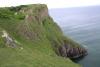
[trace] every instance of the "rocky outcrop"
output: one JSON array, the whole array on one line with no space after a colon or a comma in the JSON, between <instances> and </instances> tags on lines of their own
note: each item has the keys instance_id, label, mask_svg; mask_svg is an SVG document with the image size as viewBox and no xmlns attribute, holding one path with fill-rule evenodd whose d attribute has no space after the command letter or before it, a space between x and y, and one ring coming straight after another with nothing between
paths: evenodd
<instances>
[{"instance_id":1,"label":"rocky outcrop","mask_svg":"<svg viewBox=\"0 0 100 67\"><path fill-rule=\"evenodd\" d=\"M43 32L39 30L39 31L36 30L42 26L38 27L34 26L37 25L37 26L42 25L42 21L47 17L49 16L48 13L48 9L46 5L36 4L34 4L29 7L27 7L20 9L20 11L19 12L26 15L25 16L25 17L23 21L19 24L17 28L18 32L21 36L26 37L28 39L33 40L37 39L40 33L41 32ZM35 7L34 8L34 6L35 6ZM34 25L34 24L35 24L35 25Z\"/></svg>"},{"instance_id":2,"label":"rocky outcrop","mask_svg":"<svg viewBox=\"0 0 100 67\"><path fill-rule=\"evenodd\" d=\"M75 59L86 56L87 54L87 50L85 48L81 47L72 47L69 45L63 45L58 48L60 55L60 56L65 57L67 57L71 59Z\"/></svg>"},{"instance_id":3,"label":"rocky outcrop","mask_svg":"<svg viewBox=\"0 0 100 67\"><path fill-rule=\"evenodd\" d=\"M6 31L2 31L3 35L2 36L3 40L4 38L5 44L8 48L9 47L16 48L17 47L16 42L18 41L13 40L8 34Z\"/></svg>"},{"instance_id":4,"label":"rocky outcrop","mask_svg":"<svg viewBox=\"0 0 100 67\"><path fill-rule=\"evenodd\" d=\"M42 22L42 20L43 20L47 17L49 16L48 11L48 9L46 5L44 4L32 4L34 5L30 6L31 8L26 7L26 8L21 9L20 12L26 15L26 19L29 19L30 22L32 19L38 21L38 22ZM35 7L34 8L34 6L35 6Z\"/></svg>"},{"instance_id":5,"label":"rocky outcrop","mask_svg":"<svg viewBox=\"0 0 100 67\"><path fill-rule=\"evenodd\" d=\"M72 40L68 40L70 41L70 44L67 40L69 39L62 41L62 43L60 42L59 46L57 42L53 40L53 46L55 53L59 56L66 57L64 58L69 58L74 61L75 60L77 60L84 57L88 54L87 49L81 45L77 43ZM77 44L72 44L72 42L75 43Z\"/></svg>"}]
</instances>

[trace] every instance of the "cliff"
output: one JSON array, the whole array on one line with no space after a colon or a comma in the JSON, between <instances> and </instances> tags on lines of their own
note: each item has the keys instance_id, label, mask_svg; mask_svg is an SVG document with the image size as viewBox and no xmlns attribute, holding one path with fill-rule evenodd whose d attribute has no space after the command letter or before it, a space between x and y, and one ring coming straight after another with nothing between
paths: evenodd
<instances>
[{"instance_id":1,"label":"cliff","mask_svg":"<svg viewBox=\"0 0 100 67\"><path fill-rule=\"evenodd\" d=\"M25 5L14 7L10 7L0 8L0 67L12 67L10 66L17 67L53 67L80 67L80 65L74 63L68 58L73 59L74 59L78 58L87 54L87 51L81 45L76 42L75 42L69 38L64 36L60 28L59 27L53 20L49 15L48 13L48 9L46 5L42 4L34 4L30 5Z\"/></svg>"}]
</instances>

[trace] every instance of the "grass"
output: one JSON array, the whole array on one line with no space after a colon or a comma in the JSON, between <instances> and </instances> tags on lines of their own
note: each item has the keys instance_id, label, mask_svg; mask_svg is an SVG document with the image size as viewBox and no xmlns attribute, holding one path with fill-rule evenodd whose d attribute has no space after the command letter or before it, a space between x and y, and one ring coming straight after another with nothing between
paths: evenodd
<instances>
[{"instance_id":1,"label":"grass","mask_svg":"<svg viewBox=\"0 0 100 67\"><path fill-rule=\"evenodd\" d=\"M24 9L28 9L32 8L33 12L32 16L35 20L30 21L28 18L27 20L23 18L24 19L14 18L17 16L13 14L16 13L16 9L14 12L14 10L12 11L7 8L5 9L5 11L8 10L8 13L6 14L10 19L3 17L2 19L0 15L0 32L2 33L2 30L6 30L13 39L17 40L20 44L21 47L23 47L23 49L17 48L11 48L5 46L3 47L1 46L6 44L5 43L1 36L3 35L1 34L0 35L0 67L81 67L81 66L77 64L72 62L70 59L61 57L56 55L55 51L53 50L56 48L53 48L55 44L58 46L63 44L64 37L63 34L60 29L54 21L49 17L47 17L40 21L40 22L33 17L36 16L38 17L38 13L34 14L36 8L37 9L41 10L41 8L43 8L47 9L48 8L44 5L38 5L34 4L36 5L32 5L25 7L21 8ZM24 15L26 14L22 13L17 15L19 15L19 18L21 14ZM69 41L73 42L72 40ZM18 11L17 11L18 13L20 12ZM11 15L13 16L8 16ZM2 9L1 7L0 9ZM69 42L68 40L67 42ZM66 38L65 39L66 41Z\"/></svg>"}]
</instances>

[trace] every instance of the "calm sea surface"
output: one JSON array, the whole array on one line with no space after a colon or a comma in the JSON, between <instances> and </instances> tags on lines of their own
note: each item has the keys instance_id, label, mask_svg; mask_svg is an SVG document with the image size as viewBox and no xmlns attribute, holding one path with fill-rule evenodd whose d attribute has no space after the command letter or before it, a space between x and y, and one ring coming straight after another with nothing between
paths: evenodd
<instances>
[{"instance_id":1,"label":"calm sea surface","mask_svg":"<svg viewBox=\"0 0 100 67\"><path fill-rule=\"evenodd\" d=\"M93 7L88 7L68 8L54 9L50 9L49 12L50 14L53 18L58 24L62 29L64 33L66 36L70 36L72 38L76 41L83 45L88 51L89 54L83 59L78 62L80 64L84 66L82 67L100 67L100 6L91 6Z\"/></svg>"}]
</instances>

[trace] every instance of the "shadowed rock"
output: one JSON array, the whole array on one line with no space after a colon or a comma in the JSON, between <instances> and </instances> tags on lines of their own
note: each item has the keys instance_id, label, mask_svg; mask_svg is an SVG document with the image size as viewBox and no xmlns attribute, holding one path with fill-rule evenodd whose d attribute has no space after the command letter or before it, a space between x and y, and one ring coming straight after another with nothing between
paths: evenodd
<instances>
[{"instance_id":1,"label":"shadowed rock","mask_svg":"<svg viewBox=\"0 0 100 67\"><path fill-rule=\"evenodd\" d=\"M72 59L76 59L82 57L82 56L86 56L87 54L87 50L85 48L79 47L72 47L68 45L63 45L59 47L59 50L60 56L64 57L68 57Z\"/></svg>"}]
</instances>

